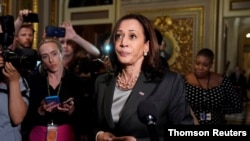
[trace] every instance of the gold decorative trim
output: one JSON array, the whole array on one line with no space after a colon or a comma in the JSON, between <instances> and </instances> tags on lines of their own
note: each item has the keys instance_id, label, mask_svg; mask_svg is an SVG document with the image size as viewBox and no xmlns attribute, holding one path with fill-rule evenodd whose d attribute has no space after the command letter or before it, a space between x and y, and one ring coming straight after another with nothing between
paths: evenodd
<instances>
[{"instance_id":1,"label":"gold decorative trim","mask_svg":"<svg viewBox=\"0 0 250 141\"><path fill-rule=\"evenodd\" d=\"M51 12L50 23L51 25L58 26L58 21L57 23L58 15L58 0L50 0L50 6L51 4L50 11Z\"/></svg>"},{"instance_id":2,"label":"gold decorative trim","mask_svg":"<svg viewBox=\"0 0 250 141\"><path fill-rule=\"evenodd\" d=\"M33 44L32 48L35 49L37 49L38 41L38 23L33 23L33 27L36 32L34 34ZM33 0L32 3L33 1L32 6L32 12L37 13L39 12L38 4L38 0Z\"/></svg>"},{"instance_id":3,"label":"gold decorative trim","mask_svg":"<svg viewBox=\"0 0 250 141\"><path fill-rule=\"evenodd\" d=\"M169 60L167 60L169 65L170 65L170 69L181 73L186 74L192 71L192 59L192 55L193 35L193 19L189 17L185 18L178 18L172 19L171 17L167 16L160 16L162 17L157 17L154 22L154 24L155 28L159 30L165 38L166 38L171 42L167 43L166 49L167 48L171 48L172 51L170 52L171 56Z\"/></svg>"}]
</instances>

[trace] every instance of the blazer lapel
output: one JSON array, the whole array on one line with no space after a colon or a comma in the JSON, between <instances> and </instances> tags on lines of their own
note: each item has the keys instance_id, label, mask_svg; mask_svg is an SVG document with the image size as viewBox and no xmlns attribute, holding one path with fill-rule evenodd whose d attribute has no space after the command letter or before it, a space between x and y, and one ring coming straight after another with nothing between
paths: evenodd
<instances>
[{"instance_id":1,"label":"blazer lapel","mask_svg":"<svg viewBox=\"0 0 250 141\"><path fill-rule=\"evenodd\" d=\"M116 80L116 78L112 78L112 79L108 85L107 84L107 89L105 90L104 97L104 105L103 103L104 113L106 115L104 115L107 120L106 120L110 127L114 128L115 126L115 124L114 124L111 111L113 98L115 86Z\"/></svg>"},{"instance_id":2,"label":"blazer lapel","mask_svg":"<svg viewBox=\"0 0 250 141\"><path fill-rule=\"evenodd\" d=\"M146 83L146 78L144 74L142 73L141 73L139 78L127 101L124 106L119 122L119 124L126 123L126 121L129 117L134 115L136 113L137 115L137 108L140 102L144 100L149 96L150 96L154 89L155 89L156 85L155 83Z\"/></svg>"}]
</instances>

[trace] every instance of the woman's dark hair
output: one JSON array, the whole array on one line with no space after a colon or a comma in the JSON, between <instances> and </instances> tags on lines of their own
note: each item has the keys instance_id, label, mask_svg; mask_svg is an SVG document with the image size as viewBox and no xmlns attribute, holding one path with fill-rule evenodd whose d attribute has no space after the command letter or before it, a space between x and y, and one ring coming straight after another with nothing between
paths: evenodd
<instances>
[{"instance_id":1,"label":"woman's dark hair","mask_svg":"<svg viewBox=\"0 0 250 141\"><path fill-rule=\"evenodd\" d=\"M163 40L163 37L161 33L158 29L154 29L156 34L157 40L159 45L161 45Z\"/></svg>"},{"instance_id":2,"label":"woman's dark hair","mask_svg":"<svg viewBox=\"0 0 250 141\"><path fill-rule=\"evenodd\" d=\"M210 49L206 48L202 48L197 54L196 56L204 56L210 59L211 63L213 63L214 55L213 51Z\"/></svg>"},{"instance_id":3,"label":"woman's dark hair","mask_svg":"<svg viewBox=\"0 0 250 141\"><path fill-rule=\"evenodd\" d=\"M152 24L150 20L144 16L139 14L128 14L119 19L114 27L112 32L110 41L111 45L110 59L114 69L115 73L116 74L121 71L122 67L121 63L119 62L117 57L115 53L115 49L114 45L115 45L117 31L120 25L124 20L128 20L133 19L138 21L141 25L142 26L145 37L145 42L149 41L149 51L147 55L144 59L142 65L142 71L146 72L159 71L160 71L159 56L159 47L156 36L155 31Z\"/></svg>"}]
</instances>

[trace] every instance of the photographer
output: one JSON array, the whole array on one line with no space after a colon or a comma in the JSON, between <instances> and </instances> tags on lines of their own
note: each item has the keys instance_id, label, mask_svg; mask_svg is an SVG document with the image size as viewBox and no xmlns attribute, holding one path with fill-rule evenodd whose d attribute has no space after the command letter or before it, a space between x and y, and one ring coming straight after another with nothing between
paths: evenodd
<instances>
[{"instance_id":1,"label":"photographer","mask_svg":"<svg viewBox=\"0 0 250 141\"><path fill-rule=\"evenodd\" d=\"M11 62L4 60L3 54L7 47L9 47L4 44L2 27L1 25L0 30L1 37L0 58L0 112L0 118L1 116L0 124L1 128L0 129L0 133L1 141L21 141L22 139L20 131L21 129L21 124L27 112L28 108L29 100L28 102L29 93L29 89L27 84L24 78L23 79L17 69L13 66ZM1 19L3 19L2 16Z\"/></svg>"},{"instance_id":2,"label":"photographer","mask_svg":"<svg viewBox=\"0 0 250 141\"><path fill-rule=\"evenodd\" d=\"M20 77L21 76L19 83L20 83L21 90L29 90L28 84L26 84L25 75L28 70L31 70L36 63L36 60L29 56L25 55L19 55L17 54L12 50L15 33L14 19L13 16L9 15L3 15L5 16L0 16L1 33L0 35L1 55L2 60L4 60L5 64L3 71L7 71L7 73L11 73L9 72L15 73L13 72L18 73L18 77L16 74L15 77L16 79ZM0 78L1 82L5 82L8 85L8 83L6 82L11 82L13 81L6 81L5 77L6 77L4 72L0 73L2 77ZM19 89L5 86L3 88L3 92L8 93L8 89L7 88L11 89L15 89L16 91L20 91L20 87ZM23 113L19 113L19 116L21 116L22 124L22 128L24 127L23 124L25 121ZM22 91L22 96L28 98L29 92ZM24 110L20 110L20 108L23 109L23 107L17 104L16 108L21 111L24 111ZM20 126L16 127L15 126L20 133ZM24 100L27 104L28 99ZM25 112L24 114L26 114L26 112L27 108L25 108ZM24 130L21 130L22 133L24 133ZM7 130L5 131L9 131L11 130ZM19 139L19 135L17 135L18 137ZM8 69L5 68L10 68Z\"/></svg>"},{"instance_id":3,"label":"photographer","mask_svg":"<svg viewBox=\"0 0 250 141\"><path fill-rule=\"evenodd\" d=\"M27 9L24 9L19 11L19 15L16 19L14 25L15 23L15 36L12 49L17 55L21 56L23 55L28 56L34 60L38 60L37 52L36 50L32 48L34 37L34 33L35 31L33 27L32 22L26 22L23 17L27 17L30 13L31 15L32 11ZM27 78L30 73L35 67L35 62L34 65L28 69L27 68L25 72L23 72L22 76L24 76ZM32 20L34 19L29 19Z\"/></svg>"}]
</instances>

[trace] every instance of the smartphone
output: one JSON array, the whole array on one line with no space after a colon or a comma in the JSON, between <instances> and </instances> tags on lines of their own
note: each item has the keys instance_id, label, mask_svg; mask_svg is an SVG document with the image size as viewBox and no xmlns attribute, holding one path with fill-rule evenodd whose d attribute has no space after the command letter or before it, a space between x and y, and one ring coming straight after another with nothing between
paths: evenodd
<instances>
[{"instance_id":1,"label":"smartphone","mask_svg":"<svg viewBox=\"0 0 250 141\"><path fill-rule=\"evenodd\" d=\"M75 99L71 97L72 98L70 98L65 101L61 103L63 104L71 104L71 102Z\"/></svg>"},{"instance_id":2,"label":"smartphone","mask_svg":"<svg viewBox=\"0 0 250 141\"><path fill-rule=\"evenodd\" d=\"M28 22L37 23L39 22L38 14L36 13L30 13L26 16L25 14L23 17L24 22Z\"/></svg>"},{"instance_id":3,"label":"smartphone","mask_svg":"<svg viewBox=\"0 0 250 141\"><path fill-rule=\"evenodd\" d=\"M61 27L51 26L46 26L45 30L47 38L48 37L65 37L65 28Z\"/></svg>"},{"instance_id":4,"label":"smartphone","mask_svg":"<svg viewBox=\"0 0 250 141\"><path fill-rule=\"evenodd\" d=\"M49 96L45 97L45 101L47 105L48 104L52 102L56 102L54 103L59 104L60 102L60 100L58 96L57 95L55 96Z\"/></svg>"}]
</instances>

